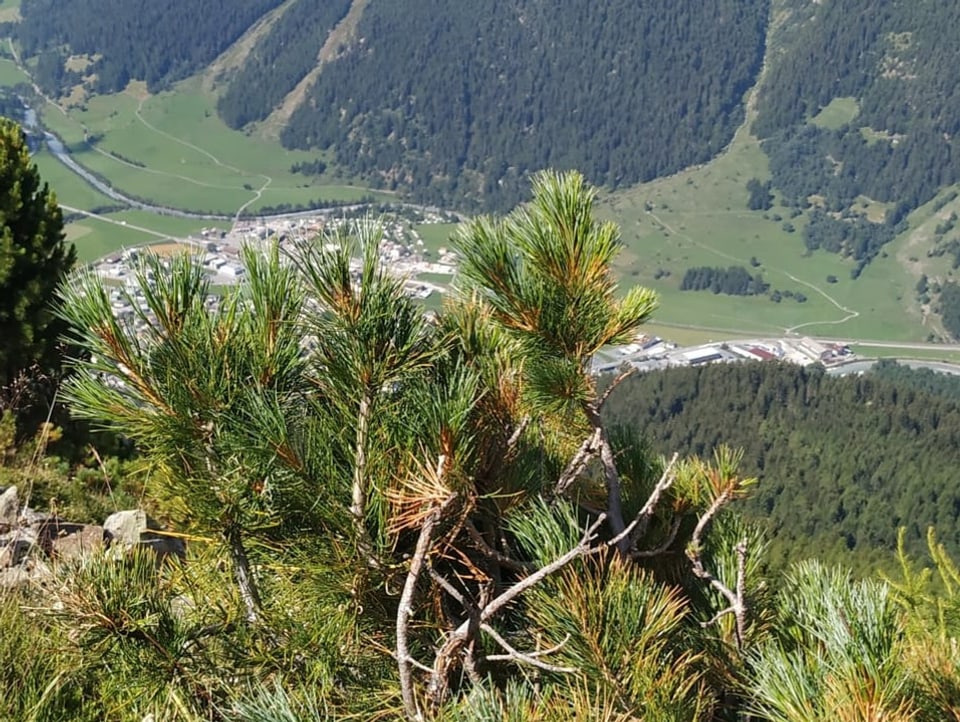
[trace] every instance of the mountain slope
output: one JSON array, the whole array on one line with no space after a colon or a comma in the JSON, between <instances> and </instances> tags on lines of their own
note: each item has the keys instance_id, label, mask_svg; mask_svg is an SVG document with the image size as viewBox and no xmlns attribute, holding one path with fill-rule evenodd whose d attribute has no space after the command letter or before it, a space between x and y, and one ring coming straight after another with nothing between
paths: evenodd
<instances>
[{"instance_id":1,"label":"mountain slope","mask_svg":"<svg viewBox=\"0 0 960 722\"><path fill-rule=\"evenodd\" d=\"M491 0L456 6L434 0L403 3L372 2L361 19L355 42L324 70L304 103L292 116L281 138L289 148L331 148L340 166L389 187L409 190L422 199L438 203L467 199L481 206L511 206L522 197L526 172L548 166L581 168L593 182L614 186L636 183L709 158L723 147L742 118L742 95L754 80L762 54L766 15L766 2L673 3L663 0L647 3L609 2L600 7L584 0L566 3L560 13L535 0Z\"/></svg>"},{"instance_id":2,"label":"mountain slope","mask_svg":"<svg viewBox=\"0 0 960 722\"><path fill-rule=\"evenodd\" d=\"M758 116L752 130L764 140L774 184L788 205L803 209L812 203L841 218L814 218L823 234L806 234L809 249L824 248L869 262L892 234L876 224L868 242L833 242L854 224L859 223L856 203L862 197L891 204L888 219L893 226L909 212L931 199L942 187L960 181L960 151L955 144L960 125L960 86L953 80L960 57L960 4L909 0L830 0L812 3L807 0L787 0L783 3L789 16L773 40L778 49L759 94Z\"/></svg>"},{"instance_id":3,"label":"mountain slope","mask_svg":"<svg viewBox=\"0 0 960 722\"><path fill-rule=\"evenodd\" d=\"M332 0L319 4L314 0L296 0L257 42L241 67L232 78L226 91L219 99L218 108L220 115L231 128L239 128L255 121L263 120L307 74L317 66L319 53L334 26L345 16L351 5L351 0Z\"/></svg>"},{"instance_id":4,"label":"mountain slope","mask_svg":"<svg viewBox=\"0 0 960 722\"><path fill-rule=\"evenodd\" d=\"M97 74L96 89L102 92L111 92L123 89L131 79L145 80L153 91L201 70L236 40L265 13L280 4L283 0L206 0L202 3L179 0L75 0L65 3L58 0L23 0L21 8L22 19L15 31L25 57L48 51L100 57L87 71Z\"/></svg>"}]
</instances>

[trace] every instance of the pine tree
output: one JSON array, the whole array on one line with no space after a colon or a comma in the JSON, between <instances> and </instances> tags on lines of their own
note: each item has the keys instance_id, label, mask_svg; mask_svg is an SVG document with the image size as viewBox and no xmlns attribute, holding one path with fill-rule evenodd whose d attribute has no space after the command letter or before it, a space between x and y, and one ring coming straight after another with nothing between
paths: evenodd
<instances>
[{"instance_id":1,"label":"pine tree","mask_svg":"<svg viewBox=\"0 0 960 722\"><path fill-rule=\"evenodd\" d=\"M65 242L62 214L54 194L41 179L36 165L31 163L28 146L20 127L12 121L0 118L0 340L0 387L9 384L20 371L37 363L44 370L55 369L58 363L57 350L61 322L56 317L54 305L56 286L75 263L75 248Z\"/></svg>"}]
</instances>

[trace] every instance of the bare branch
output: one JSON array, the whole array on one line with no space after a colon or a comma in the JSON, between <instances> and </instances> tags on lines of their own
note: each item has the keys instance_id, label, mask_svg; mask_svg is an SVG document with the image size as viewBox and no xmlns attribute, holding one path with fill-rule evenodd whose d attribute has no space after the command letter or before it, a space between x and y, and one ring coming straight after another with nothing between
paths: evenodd
<instances>
[{"instance_id":1,"label":"bare branch","mask_svg":"<svg viewBox=\"0 0 960 722\"><path fill-rule=\"evenodd\" d=\"M705 628L715 623L728 614L733 614L735 619L738 649L742 649L743 641L745 637L745 616L746 608L744 603L745 585L745 567L747 551L746 542L742 540L735 548L738 560L735 602L726 608L716 613L710 620L700 623ZM711 584L715 585L712 579Z\"/></svg>"},{"instance_id":2,"label":"bare branch","mask_svg":"<svg viewBox=\"0 0 960 722\"><path fill-rule=\"evenodd\" d=\"M596 538L596 532L606 519L605 515L601 514L593 524L586 529L578 545L560 557L519 582L495 598L481 609L480 622L486 622L503 607L526 590L535 585L551 574L565 566L577 558L591 553L590 543Z\"/></svg>"},{"instance_id":3,"label":"bare branch","mask_svg":"<svg viewBox=\"0 0 960 722\"><path fill-rule=\"evenodd\" d=\"M525 591L579 557L594 553L607 547L604 546L591 547L599 528L606 520L606 514L600 514L596 520L585 530L578 544L566 553L522 580L485 604L482 604L479 615L472 616L449 634L435 656L434 666L429 686L429 693L435 705L441 704L447 689L446 676L456 654L468 645L477 628L485 624L504 607Z\"/></svg>"},{"instance_id":4,"label":"bare branch","mask_svg":"<svg viewBox=\"0 0 960 722\"><path fill-rule=\"evenodd\" d=\"M541 661L536 655L542 656L542 652L529 654L523 653L512 647L493 627L488 624L482 624L481 628L491 636L507 653L506 655L487 655L486 660L509 660L527 664L550 672L561 673L574 673L579 671L575 668L558 666L549 664Z\"/></svg>"},{"instance_id":5,"label":"bare branch","mask_svg":"<svg viewBox=\"0 0 960 722\"><path fill-rule=\"evenodd\" d=\"M706 628L714 624L720 620L724 615L735 613L735 609L732 607L726 607L726 608L718 612L709 620L700 623L701 628Z\"/></svg>"},{"instance_id":6,"label":"bare branch","mask_svg":"<svg viewBox=\"0 0 960 722\"><path fill-rule=\"evenodd\" d=\"M630 368L620 373L611 383L604 392L598 401L597 408L601 410L608 399L615 389L625 380L639 371L638 367L632 365Z\"/></svg>"},{"instance_id":7,"label":"bare branch","mask_svg":"<svg viewBox=\"0 0 960 722\"><path fill-rule=\"evenodd\" d=\"M423 716L417 704L413 684L413 677L411 666L415 663L409 651L408 639L409 623L413 613L412 606L418 580L431 546L433 531L443 514L456 497L454 492L443 503L430 511L424 519L398 606L396 626L397 642L396 657L398 664L403 703L408 719L416 721L422 720ZM437 475L442 477L445 457L441 455L438 460ZM415 664L420 668L424 665Z\"/></svg>"},{"instance_id":8,"label":"bare branch","mask_svg":"<svg viewBox=\"0 0 960 722\"><path fill-rule=\"evenodd\" d=\"M601 435L602 429L596 428L591 436L585 439L560 476L554 488L554 495L563 496L572 484L583 472L587 466L600 450Z\"/></svg>"},{"instance_id":9,"label":"bare branch","mask_svg":"<svg viewBox=\"0 0 960 722\"><path fill-rule=\"evenodd\" d=\"M604 472L607 494L607 508L606 513L611 531L616 541L615 545L619 553L624 556L628 553L630 544L629 540L624 532L626 528L622 511L622 499L621 480L616 464L613 452L608 440L601 430L600 447L600 457Z\"/></svg>"},{"instance_id":10,"label":"bare branch","mask_svg":"<svg viewBox=\"0 0 960 722\"><path fill-rule=\"evenodd\" d=\"M646 533L648 526L663 493L672 485L676 478L675 467L679 455L675 452L644 505L635 518L622 532L607 543L614 546L629 535L632 546Z\"/></svg>"},{"instance_id":11,"label":"bare branch","mask_svg":"<svg viewBox=\"0 0 960 722\"><path fill-rule=\"evenodd\" d=\"M746 625L745 584L746 568L746 560L748 551L746 539L742 539L735 549L738 561L737 568L736 594L738 601L738 605L734 612L737 628L737 635L741 648L745 637Z\"/></svg>"},{"instance_id":12,"label":"bare branch","mask_svg":"<svg viewBox=\"0 0 960 722\"><path fill-rule=\"evenodd\" d=\"M516 426L508 440L506 450L508 452L512 450L519 441L523 433L529 425L531 420L530 416L524 416L520 423Z\"/></svg>"},{"instance_id":13,"label":"bare branch","mask_svg":"<svg viewBox=\"0 0 960 722\"><path fill-rule=\"evenodd\" d=\"M429 559L426 561L428 573L433 581L437 584L452 597L468 612L474 612L479 611L476 605L471 601L465 598L462 593L453 586L451 582L438 573L434 568Z\"/></svg>"},{"instance_id":14,"label":"bare branch","mask_svg":"<svg viewBox=\"0 0 960 722\"><path fill-rule=\"evenodd\" d=\"M745 589L745 575L747 548L746 539L739 542L735 548L737 555L737 578L734 591L705 568L701 559L702 535L707 526L723 505L731 499L733 494L732 489L727 489L718 496L698 521L686 553L692 564L692 571L697 577L706 581L727 600L729 607L716 615L710 622L714 622L728 613L732 613L736 621L736 631L737 647L742 650L744 642L746 622L746 607L744 599Z\"/></svg>"},{"instance_id":15,"label":"bare branch","mask_svg":"<svg viewBox=\"0 0 960 722\"><path fill-rule=\"evenodd\" d=\"M419 535L413 558L406 578L397 613L397 650L396 654L403 702L408 719L417 721L422 720L423 716L417 704L414 692L412 671L410 667L413 660L409 652L408 635L409 621L413 613L412 604L417 582L432 540L433 530L440 516L439 507L431 511L425 519Z\"/></svg>"},{"instance_id":16,"label":"bare branch","mask_svg":"<svg viewBox=\"0 0 960 722\"><path fill-rule=\"evenodd\" d=\"M691 539L691 546L699 548L701 543L701 539L706 527L723 506L732 499L732 490L727 489L717 497L705 513L699 519Z\"/></svg>"},{"instance_id":17,"label":"bare branch","mask_svg":"<svg viewBox=\"0 0 960 722\"><path fill-rule=\"evenodd\" d=\"M626 556L629 550L629 541L625 536L621 536L626 526L623 516L621 480L612 448L609 442L599 408L596 403L586 402L581 405L582 410L594 432L590 447L581 447L581 451L591 448L598 448L606 487L606 515L612 536L618 539L616 547L621 556ZM560 481L556 488L561 488ZM574 457L571 464L578 458ZM567 485L573 481L572 477Z\"/></svg>"},{"instance_id":18,"label":"bare branch","mask_svg":"<svg viewBox=\"0 0 960 722\"><path fill-rule=\"evenodd\" d=\"M432 669L426 665L420 662L411 656L408 655L404 660L406 662L422 671L429 673L432 673Z\"/></svg>"},{"instance_id":19,"label":"bare branch","mask_svg":"<svg viewBox=\"0 0 960 722\"><path fill-rule=\"evenodd\" d=\"M571 635L567 634L562 641L547 649L524 653L526 656L536 658L545 656L556 652L563 648L570 639ZM488 655L485 659L493 661L504 659L507 658L503 655Z\"/></svg>"}]
</instances>

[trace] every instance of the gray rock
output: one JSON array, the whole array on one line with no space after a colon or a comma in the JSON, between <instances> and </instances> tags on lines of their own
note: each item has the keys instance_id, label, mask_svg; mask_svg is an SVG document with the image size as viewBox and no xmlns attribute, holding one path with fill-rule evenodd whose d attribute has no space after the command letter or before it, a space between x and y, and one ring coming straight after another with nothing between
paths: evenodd
<instances>
[{"instance_id":1,"label":"gray rock","mask_svg":"<svg viewBox=\"0 0 960 722\"><path fill-rule=\"evenodd\" d=\"M142 534L157 526L156 524L151 524L151 521L142 509L120 511L113 513L104 521L103 528L110 533L114 542L124 544L131 545L140 544Z\"/></svg>"},{"instance_id":2,"label":"gray rock","mask_svg":"<svg viewBox=\"0 0 960 722\"><path fill-rule=\"evenodd\" d=\"M20 504L17 487L15 485L7 488L0 496L0 532L6 531L17 526L20 508Z\"/></svg>"},{"instance_id":3,"label":"gray rock","mask_svg":"<svg viewBox=\"0 0 960 722\"><path fill-rule=\"evenodd\" d=\"M34 558L40 549L37 534L33 529L23 528L4 534L0 536L0 569L12 567L19 565L31 554Z\"/></svg>"},{"instance_id":4,"label":"gray rock","mask_svg":"<svg viewBox=\"0 0 960 722\"><path fill-rule=\"evenodd\" d=\"M186 549L183 540L163 533L163 528L153 520L149 518L143 510L124 510L110 515L105 521L103 527L106 533L110 535L112 544L119 544L129 548L136 546L144 546L153 550L157 555L159 559L169 555L184 559Z\"/></svg>"},{"instance_id":5,"label":"gray rock","mask_svg":"<svg viewBox=\"0 0 960 722\"><path fill-rule=\"evenodd\" d=\"M53 576L49 566L38 560L28 560L27 562L18 566L0 570L0 590L24 586L32 584L41 584Z\"/></svg>"},{"instance_id":6,"label":"gray rock","mask_svg":"<svg viewBox=\"0 0 960 722\"><path fill-rule=\"evenodd\" d=\"M59 524L55 535L50 537L48 542L49 556L58 561L73 561L78 560L96 551L103 549L110 540L109 533L102 527L94 525ZM46 529L53 525L47 524Z\"/></svg>"},{"instance_id":7,"label":"gray rock","mask_svg":"<svg viewBox=\"0 0 960 722\"><path fill-rule=\"evenodd\" d=\"M54 517L51 513L37 511L29 508L24 508L21 513L19 520L20 526L27 526L38 527L44 522Z\"/></svg>"}]
</instances>

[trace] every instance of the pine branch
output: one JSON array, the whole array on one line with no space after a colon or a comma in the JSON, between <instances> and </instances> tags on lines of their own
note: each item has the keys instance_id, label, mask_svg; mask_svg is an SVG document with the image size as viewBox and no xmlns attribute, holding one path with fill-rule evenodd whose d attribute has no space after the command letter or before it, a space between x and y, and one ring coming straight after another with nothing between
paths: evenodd
<instances>
[{"instance_id":1,"label":"pine branch","mask_svg":"<svg viewBox=\"0 0 960 722\"><path fill-rule=\"evenodd\" d=\"M632 547L646 533L650 520L655 512L663 493L672 485L676 478L674 468L678 459L678 453L674 454L644 505L635 518L619 535L610 540L610 545L616 545L624 538L629 537Z\"/></svg>"},{"instance_id":2,"label":"pine branch","mask_svg":"<svg viewBox=\"0 0 960 722\"><path fill-rule=\"evenodd\" d=\"M628 378L638 373L639 369L635 366L631 366L630 368L622 372L614 379L601 396L597 404L598 409L602 410L606 402L615 389L624 381Z\"/></svg>"}]
</instances>

